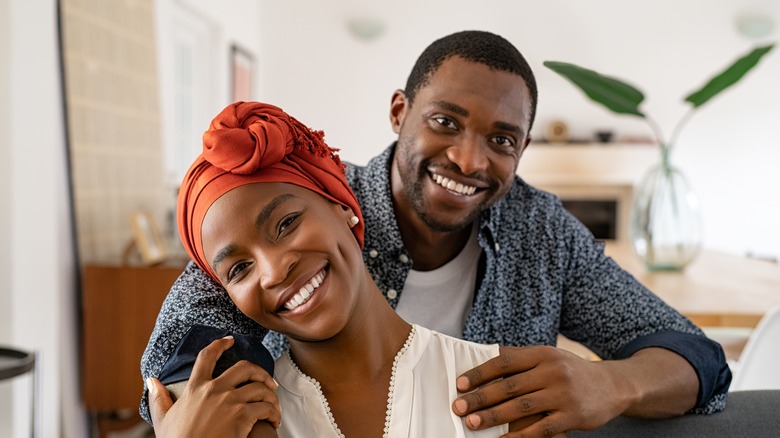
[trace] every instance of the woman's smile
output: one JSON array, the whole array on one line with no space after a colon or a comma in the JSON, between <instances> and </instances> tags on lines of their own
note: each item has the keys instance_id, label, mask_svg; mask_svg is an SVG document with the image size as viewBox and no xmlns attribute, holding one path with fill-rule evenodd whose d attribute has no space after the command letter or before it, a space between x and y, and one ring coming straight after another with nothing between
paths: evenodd
<instances>
[{"instance_id":1,"label":"woman's smile","mask_svg":"<svg viewBox=\"0 0 780 438\"><path fill-rule=\"evenodd\" d=\"M327 268L324 268L316 274L305 284L299 288L298 292L293 295L293 297L286 301L280 310L293 311L309 301L311 297L315 294L317 290L324 281L327 275Z\"/></svg>"}]
</instances>

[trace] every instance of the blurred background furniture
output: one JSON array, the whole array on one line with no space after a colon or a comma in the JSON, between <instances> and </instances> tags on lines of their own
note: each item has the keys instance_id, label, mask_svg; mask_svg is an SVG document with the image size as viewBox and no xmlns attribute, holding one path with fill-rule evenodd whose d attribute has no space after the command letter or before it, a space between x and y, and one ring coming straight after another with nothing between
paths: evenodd
<instances>
[{"instance_id":1,"label":"blurred background furniture","mask_svg":"<svg viewBox=\"0 0 780 438\"><path fill-rule=\"evenodd\" d=\"M633 252L629 242L618 240L606 240L605 253L611 257L641 283L704 330L707 335L722 345L730 364L736 369L744 347L752 333L769 309L780 306L780 265L771 261L723 253L704 249L683 272L649 272ZM587 358L597 357L589 350L561 336L559 346ZM750 389L772 388L770 385Z\"/></svg>"},{"instance_id":2,"label":"blurred background furniture","mask_svg":"<svg viewBox=\"0 0 780 438\"><path fill-rule=\"evenodd\" d=\"M726 410L712 415L686 415L670 419L654 420L618 417L595 431L574 431L566 433L568 438L580 437L589 438L622 438L626 437L639 438L678 437L696 438L701 437L777 437L780 430L780 416L777 411L780 404L780 390L758 390L730 392Z\"/></svg>"},{"instance_id":3,"label":"blurred background furniture","mask_svg":"<svg viewBox=\"0 0 780 438\"><path fill-rule=\"evenodd\" d=\"M161 306L170 288L185 266L178 263L172 265L161 265L150 267L115 265L86 265L83 279L83 297L82 390L85 406L91 416L99 438L105 437L108 432L127 429L143 421L137 412L143 387L140 371L140 360L152 331Z\"/></svg>"},{"instance_id":4,"label":"blurred background furniture","mask_svg":"<svg viewBox=\"0 0 780 438\"><path fill-rule=\"evenodd\" d=\"M652 291L673 307L702 327L744 327L755 328L768 309L780 304L780 265L766 261L703 249L697 257L683 272L649 272L635 255L629 243L607 242L605 252Z\"/></svg>"},{"instance_id":5,"label":"blurred background furniture","mask_svg":"<svg viewBox=\"0 0 780 438\"><path fill-rule=\"evenodd\" d=\"M733 370L734 376L731 386L731 391L762 389L780 389L780 306L776 306L766 313L750 336Z\"/></svg>"},{"instance_id":6,"label":"blurred background furniture","mask_svg":"<svg viewBox=\"0 0 780 438\"><path fill-rule=\"evenodd\" d=\"M31 419L30 436L34 438L36 431L36 401L38 390L38 385L35 364L36 362L34 353L28 352L6 347L0 347L0 381L13 378L30 372L32 376L31 393Z\"/></svg>"}]
</instances>

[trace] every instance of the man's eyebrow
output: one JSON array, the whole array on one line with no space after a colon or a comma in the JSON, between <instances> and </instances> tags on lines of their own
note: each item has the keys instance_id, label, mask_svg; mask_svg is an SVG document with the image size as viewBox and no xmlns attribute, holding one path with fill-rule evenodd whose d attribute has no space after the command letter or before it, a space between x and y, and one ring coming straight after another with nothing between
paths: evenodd
<instances>
[{"instance_id":1,"label":"man's eyebrow","mask_svg":"<svg viewBox=\"0 0 780 438\"><path fill-rule=\"evenodd\" d=\"M454 103L446 101L436 101L432 103L436 107L455 113L464 117L468 117L470 114L468 110ZM500 130L512 132L522 136L525 134L523 129L519 126L508 122L497 121L492 125L496 128Z\"/></svg>"},{"instance_id":2,"label":"man's eyebrow","mask_svg":"<svg viewBox=\"0 0 780 438\"><path fill-rule=\"evenodd\" d=\"M276 208L286 201L294 197L292 194L284 194L275 198L262 209L255 221L255 225L258 229L265 223ZM220 250L213 259L212 264L212 268L216 273L219 263L234 252L235 252L237 248L234 244L229 244Z\"/></svg>"},{"instance_id":3,"label":"man's eyebrow","mask_svg":"<svg viewBox=\"0 0 780 438\"><path fill-rule=\"evenodd\" d=\"M437 107L447 110L462 116L467 117L469 114L468 110L460 106L450 102L444 101L436 101L431 103Z\"/></svg>"},{"instance_id":4,"label":"man's eyebrow","mask_svg":"<svg viewBox=\"0 0 780 438\"><path fill-rule=\"evenodd\" d=\"M524 130L520 126L506 122L498 121L494 123L494 127L498 129L515 133L522 137L524 134Z\"/></svg>"}]
</instances>

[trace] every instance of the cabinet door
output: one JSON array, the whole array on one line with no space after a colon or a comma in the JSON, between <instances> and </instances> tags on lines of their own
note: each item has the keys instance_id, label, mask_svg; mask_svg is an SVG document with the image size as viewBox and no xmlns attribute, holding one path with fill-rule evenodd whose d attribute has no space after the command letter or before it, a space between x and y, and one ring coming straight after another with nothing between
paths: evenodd
<instances>
[{"instance_id":1,"label":"cabinet door","mask_svg":"<svg viewBox=\"0 0 780 438\"><path fill-rule=\"evenodd\" d=\"M169 267L128 267L87 265L83 279L83 335L83 347L82 380L84 401L87 409L94 412L100 411L137 410L143 386L140 370L140 360L154 326L160 307L173 283L183 270L183 266Z\"/></svg>"}]
</instances>

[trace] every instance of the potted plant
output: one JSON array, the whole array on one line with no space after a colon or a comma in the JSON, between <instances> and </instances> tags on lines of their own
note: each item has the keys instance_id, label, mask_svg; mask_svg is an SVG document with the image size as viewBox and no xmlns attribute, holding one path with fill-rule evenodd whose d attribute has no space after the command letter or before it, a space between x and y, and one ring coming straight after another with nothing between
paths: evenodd
<instances>
[{"instance_id":1,"label":"potted plant","mask_svg":"<svg viewBox=\"0 0 780 438\"><path fill-rule=\"evenodd\" d=\"M637 189L630 217L630 237L636 253L641 257L649 270L682 270L698 253L701 242L700 214L695 196L683 174L670 162L670 157L682 129L697 109L745 76L773 48L774 43L754 48L711 79L699 89L686 96L684 100L692 106L676 125L668 139L663 136L657 123L639 108L644 98L644 93L626 82L570 63L551 61L544 62L545 66L567 79L581 90L593 101L616 113L640 117L647 122L660 148L661 156L660 163L649 171Z\"/></svg>"}]
</instances>

